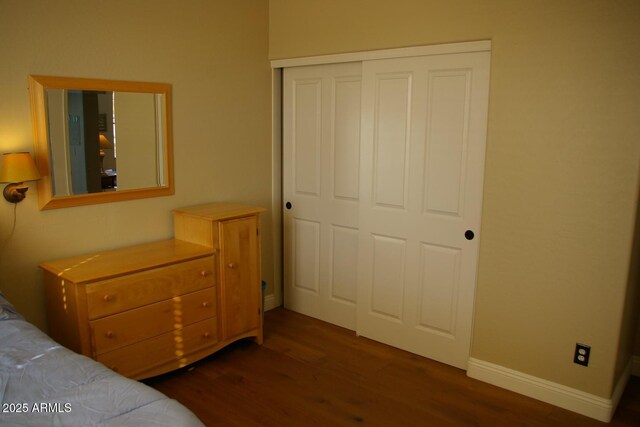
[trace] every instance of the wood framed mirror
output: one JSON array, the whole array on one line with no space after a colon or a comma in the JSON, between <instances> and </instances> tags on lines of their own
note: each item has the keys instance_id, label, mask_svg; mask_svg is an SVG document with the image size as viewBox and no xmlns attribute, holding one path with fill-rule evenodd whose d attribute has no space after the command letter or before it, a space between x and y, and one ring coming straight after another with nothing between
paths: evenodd
<instances>
[{"instance_id":1,"label":"wood framed mirror","mask_svg":"<svg viewBox=\"0 0 640 427\"><path fill-rule=\"evenodd\" d=\"M40 210L170 195L174 194L171 112L171 88L170 84L42 76L28 76L35 147L35 160L42 178L37 185Z\"/></svg>"}]
</instances>

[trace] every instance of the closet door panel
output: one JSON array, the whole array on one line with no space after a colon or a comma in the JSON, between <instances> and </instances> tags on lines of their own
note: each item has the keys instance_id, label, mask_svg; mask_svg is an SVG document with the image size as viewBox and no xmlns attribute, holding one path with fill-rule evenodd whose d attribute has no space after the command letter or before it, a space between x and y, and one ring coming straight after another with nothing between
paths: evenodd
<instances>
[{"instance_id":1,"label":"closet door panel","mask_svg":"<svg viewBox=\"0 0 640 427\"><path fill-rule=\"evenodd\" d=\"M285 201L284 217L285 283L285 306L295 311L355 330L355 306L357 298L358 224L360 141L361 63L348 64L299 67L284 70L283 95L283 197Z\"/></svg>"},{"instance_id":2,"label":"closet door panel","mask_svg":"<svg viewBox=\"0 0 640 427\"><path fill-rule=\"evenodd\" d=\"M373 173L375 205L403 209L407 198L408 180L409 141L410 107L411 75L406 73L398 74L379 74L375 76L373 112L375 116L373 133L374 167Z\"/></svg>"},{"instance_id":3,"label":"closet door panel","mask_svg":"<svg viewBox=\"0 0 640 427\"><path fill-rule=\"evenodd\" d=\"M293 124L291 145L294 171L293 176L294 182L293 186L296 194L320 197L321 164L320 155L322 140L322 117L321 104L322 96L321 92L322 82L318 79L310 79L298 82L293 88L292 124Z\"/></svg>"},{"instance_id":4,"label":"closet door panel","mask_svg":"<svg viewBox=\"0 0 640 427\"><path fill-rule=\"evenodd\" d=\"M480 234L489 79L489 51L374 60L357 63L296 67L284 70L283 93L283 168L285 276L285 307L351 329L364 336L464 369L469 355Z\"/></svg>"},{"instance_id":5,"label":"closet door panel","mask_svg":"<svg viewBox=\"0 0 640 427\"><path fill-rule=\"evenodd\" d=\"M333 197L357 203L359 195L360 127L360 76L338 78L334 79L334 99L332 115L332 148L333 154L332 158L333 164Z\"/></svg>"},{"instance_id":6,"label":"closet door panel","mask_svg":"<svg viewBox=\"0 0 640 427\"><path fill-rule=\"evenodd\" d=\"M360 196L359 221L357 332L361 335L461 368L466 368L470 345L479 239L488 95L489 54L484 52L370 61L363 63ZM475 238L469 240L464 236L467 230L474 231Z\"/></svg>"}]
</instances>

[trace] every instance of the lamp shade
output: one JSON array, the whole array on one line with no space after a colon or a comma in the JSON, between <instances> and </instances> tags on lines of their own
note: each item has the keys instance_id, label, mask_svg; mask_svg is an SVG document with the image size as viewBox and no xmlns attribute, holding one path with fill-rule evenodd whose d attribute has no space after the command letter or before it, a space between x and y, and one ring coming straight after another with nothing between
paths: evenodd
<instances>
[{"instance_id":1,"label":"lamp shade","mask_svg":"<svg viewBox=\"0 0 640 427\"><path fill-rule=\"evenodd\" d=\"M110 149L114 148L112 143L102 134L99 135L100 147L102 149Z\"/></svg>"},{"instance_id":2,"label":"lamp shade","mask_svg":"<svg viewBox=\"0 0 640 427\"><path fill-rule=\"evenodd\" d=\"M26 152L19 153L4 153L0 159L0 182L5 183L18 183L37 180L41 178L33 159L30 153Z\"/></svg>"}]
</instances>

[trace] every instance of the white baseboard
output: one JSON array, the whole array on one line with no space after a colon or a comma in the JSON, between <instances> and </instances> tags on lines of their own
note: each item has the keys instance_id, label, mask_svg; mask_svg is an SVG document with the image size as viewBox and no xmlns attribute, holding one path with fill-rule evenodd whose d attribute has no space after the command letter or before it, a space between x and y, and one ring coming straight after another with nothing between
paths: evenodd
<instances>
[{"instance_id":1,"label":"white baseboard","mask_svg":"<svg viewBox=\"0 0 640 427\"><path fill-rule=\"evenodd\" d=\"M609 422L613 416L631 371L631 362L627 367L616 387L611 399L607 399L556 383L477 359L470 358L468 362L467 376L480 380L545 402L604 422Z\"/></svg>"},{"instance_id":2,"label":"white baseboard","mask_svg":"<svg viewBox=\"0 0 640 427\"><path fill-rule=\"evenodd\" d=\"M269 294L264 296L264 311L267 311L275 308L279 306L279 305L274 294Z\"/></svg>"},{"instance_id":3,"label":"white baseboard","mask_svg":"<svg viewBox=\"0 0 640 427\"><path fill-rule=\"evenodd\" d=\"M633 356L632 359L632 365L631 374L634 376L639 376L640 378L640 356Z\"/></svg>"}]
</instances>

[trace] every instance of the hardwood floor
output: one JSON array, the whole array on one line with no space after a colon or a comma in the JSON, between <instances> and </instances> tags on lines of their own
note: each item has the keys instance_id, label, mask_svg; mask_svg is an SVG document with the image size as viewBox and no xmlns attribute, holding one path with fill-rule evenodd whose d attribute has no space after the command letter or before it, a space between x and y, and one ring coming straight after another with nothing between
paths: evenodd
<instances>
[{"instance_id":1,"label":"hardwood floor","mask_svg":"<svg viewBox=\"0 0 640 427\"><path fill-rule=\"evenodd\" d=\"M436 362L360 337L349 331L278 307L265 314L265 343L260 346L249 340L240 341L188 368L144 381L149 385L179 401L190 409L208 426L345 426L349 425L394 426L597 426L606 424L467 377L464 371ZM631 378L611 426L640 426L640 378Z\"/></svg>"}]
</instances>

